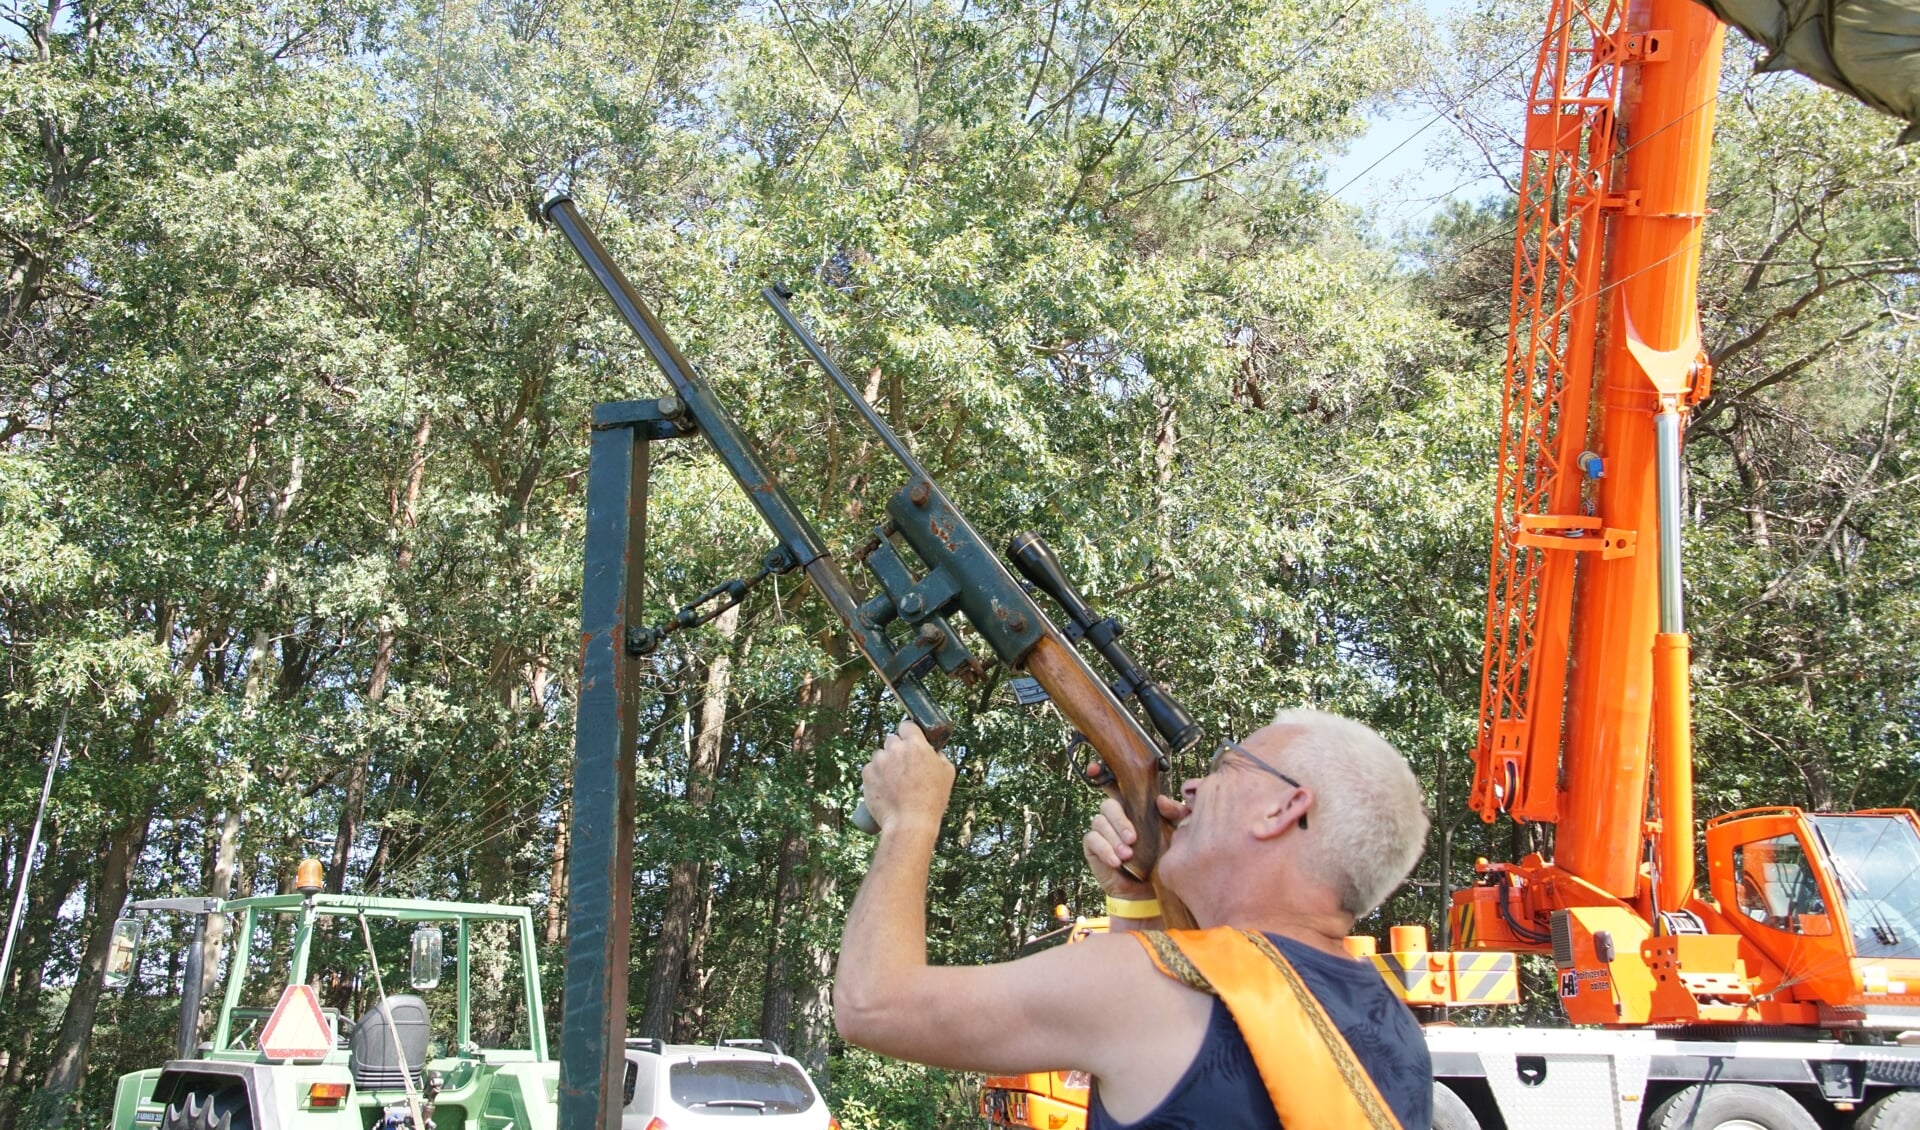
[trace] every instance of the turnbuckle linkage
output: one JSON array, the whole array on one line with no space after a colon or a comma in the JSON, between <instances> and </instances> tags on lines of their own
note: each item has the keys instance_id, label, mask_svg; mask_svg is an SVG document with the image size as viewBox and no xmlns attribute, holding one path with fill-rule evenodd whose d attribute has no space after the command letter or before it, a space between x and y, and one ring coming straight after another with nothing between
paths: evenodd
<instances>
[{"instance_id":1,"label":"turnbuckle linkage","mask_svg":"<svg viewBox=\"0 0 1920 1130\"><path fill-rule=\"evenodd\" d=\"M750 590L768 577L791 572L798 567L784 546L777 546L764 556L759 569L750 576L728 580L703 593L674 612L667 622L657 627L649 626L628 627L624 644L628 655L636 657L652 654L672 633L704 625L728 610L743 603Z\"/></svg>"}]
</instances>

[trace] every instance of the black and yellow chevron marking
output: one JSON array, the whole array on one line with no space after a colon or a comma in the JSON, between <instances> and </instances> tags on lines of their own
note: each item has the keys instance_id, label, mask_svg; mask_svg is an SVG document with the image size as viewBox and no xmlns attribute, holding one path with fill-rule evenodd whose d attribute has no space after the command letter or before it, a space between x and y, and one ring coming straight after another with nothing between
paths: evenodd
<instances>
[{"instance_id":1,"label":"black and yellow chevron marking","mask_svg":"<svg viewBox=\"0 0 1920 1130\"><path fill-rule=\"evenodd\" d=\"M1453 1001L1457 1004L1517 1004L1519 1000L1516 955L1512 953L1490 952L1481 953L1455 952L1453 956Z\"/></svg>"},{"instance_id":2,"label":"black and yellow chevron marking","mask_svg":"<svg viewBox=\"0 0 1920 1130\"><path fill-rule=\"evenodd\" d=\"M1432 976L1428 966L1429 953L1422 952L1415 955L1412 962L1403 961L1401 955L1390 953L1373 955L1373 961L1392 986L1397 987L1403 996L1410 993L1426 990L1426 982Z\"/></svg>"},{"instance_id":3,"label":"black and yellow chevron marking","mask_svg":"<svg viewBox=\"0 0 1920 1130\"><path fill-rule=\"evenodd\" d=\"M1457 918L1452 933L1456 944L1470 948L1474 946L1477 937L1474 907L1471 901L1458 906Z\"/></svg>"}]
</instances>

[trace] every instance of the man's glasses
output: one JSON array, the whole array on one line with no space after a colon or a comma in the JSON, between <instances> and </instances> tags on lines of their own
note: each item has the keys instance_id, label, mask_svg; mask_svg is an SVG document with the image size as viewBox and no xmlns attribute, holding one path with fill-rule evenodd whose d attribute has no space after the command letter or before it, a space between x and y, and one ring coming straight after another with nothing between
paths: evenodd
<instances>
[{"instance_id":1,"label":"man's glasses","mask_svg":"<svg viewBox=\"0 0 1920 1130\"><path fill-rule=\"evenodd\" d=\"M1209 774L1216 773L1231 754L1238 754L1241 762L1277 778L1296 788L1305 788L1302 784L1290 776L1269 765L1254 755L1239 743L1230 739L1223 739L1216 749L1209 766ZM1297 824L1304 831L1308 826L1308 818L1304 813Z\"/></svg>"}]
</instances>

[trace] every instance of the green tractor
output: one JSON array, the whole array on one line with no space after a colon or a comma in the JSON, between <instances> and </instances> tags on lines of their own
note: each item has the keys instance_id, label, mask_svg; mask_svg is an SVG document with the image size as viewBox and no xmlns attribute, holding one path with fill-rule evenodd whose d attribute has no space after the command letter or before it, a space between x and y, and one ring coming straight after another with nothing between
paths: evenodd
<instances>
[{"instance_id":1,"label":"green tractor","mask_svg":"<svg viewBox=\"0 0 1920 1130\"><path fill-rule=\"evenodd\" d=\"M559 1064L549 1053L531 914L523 907L323 894L313 893L230 900L156 900L135 905L136 916L117 922L106 975L111 988L133 980L144 920L155 911L185 911L193 916L195 941L187 958L179 1057L159 1067L126 1074L118 1080L112 1123L115 1130L554 1130ZM199 1040L200 942L208 915L230 915L234 933L219 1010L208 1042ZM320 884L306 881L312 862L302 867L301 889Z\"/></svg>"}]
</instances>

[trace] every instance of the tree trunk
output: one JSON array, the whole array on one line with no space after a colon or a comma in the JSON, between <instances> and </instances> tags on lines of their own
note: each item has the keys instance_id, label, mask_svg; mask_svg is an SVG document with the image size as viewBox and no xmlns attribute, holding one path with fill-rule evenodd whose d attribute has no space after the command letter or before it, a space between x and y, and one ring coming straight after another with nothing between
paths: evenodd
<instances>
[{"instance_id":1,"label":"tree trunk","mask_svg":"<svg viewBox=\"0 0 1920 1130\"><path fill-rule=\"evenodd\" d=\"M569 842L570 804L563 803L556 815L549 887L549 896L546 913L545 942L551 946L565 939L565 905L567 894L567 861Z\"/></svg>"},{"instance_id":2,"label":"tree trunk","mask_svg":"<svg viewBox=\"0 0 1920 1130\"><path fill-rule=\"evenodd\" d=\"M803 981L796 993L797 1003L792 1053L823 1088L827 1083L827 1059L831 1034L831 986L837 949L821 941L809 941L804 950ZM807 906L809 919L817 919L828 911L836 892L839 875L823 861L815 860L808 877ZM832 818L823 806L815 805L815 827L825 829ZM810 930L807 937L816 938L820 931Z\"/></svg>"},{"instance_id":3,"label":"tree trunk","mask_svg":"<svg viewBox=\"0 0 1920 1130\"><path fill-rule=\"evenodd\" d=\"M805 895L798 928L779 931L774 944L791 953L795 938L799 939L797 968L775 984L770 978L769 991L786 994L792 1034L791 1054L819 1078L824 1078L830 1030L830 987L836 953L816 921L831 910L838 878L829 863L812 855L809 841L802 839L794 866L805 878ZM804 712L794 731L793 753L807 763L811 795L817 798L832 794L839 785L837 769L821 752L845 727L852 692L864 670L848 663L851 645L844 637L834 633L821 641L833 665L834 674L809 686L812 710ZM839 813L816 800L808 812L815 838L830 834L840 819Z\"/></svg>"},{"instance_id":4,"label":"tree trunk","mask_svg":"<svg viewBox=\"0 0 1920 1130\"><path fill-rule=\"evenodd\" d=\"M1765 472L1759 463L1744 413L1736 411L1733 423L1727 434L1729 452L1744 495L1742 508L1751 540L1756 548L1766 550L1772 547L1770 526L1767 513L1767 480Z\"/></svg>"},{"instance_id":5,"label":"tree trunk","mask_svg":"<svg viewBox=\"0 0 1920 1130\"><path fill-rule=\"evenodd\" d=\"M26 1081L33 1045L40 1029L41 999L46 965L52 949L58 912L81 882L86 870L79 852L60 854L61 827L58 822L50 822L41 868L36 873L38 889L31 889L6 998L9 1018L4 1046L11 1054L0 1080L9 1090L19 1088ZM0 1112L0 1130L10 1130L16 1120L22 1095L17 1090Z\"/></svg>"},{"instance_id":6,"label":"tree trunk","mask_svg":"<svg viewBox=\"0 0 1920 1130\"><path fill-rule=\"evenodd\" d=\"M125 818L111 835L89 905L90 928L82 960L58 1033L51 1064L37 1100L41 1124L54 1130L63 1126L69 1115L71 1098L84 1081L90 1038L103 986L102 979L114 922L126 902L134 867L145 841L152 813L142 810Z\"/></svg>"},{"instance_id":7,"label":"tree trunk","mask_svg":"<svg viewBox=\"0 0 1920 1130\"><path fill-rule=\"evenodd\" d=\"M695 886L699 893L695 903L693 924L689 934L680 993L680 1004L671 1026L673 1041L683 1043L701 1042L706 1035L708 994L713 972L704 961L706 945L711 935L713 918L712 867L702 864Z\"/></svg>"},{"instance_id":8,"label":"tree trunk","mask_svg":"<svg viewBox=\"0 0 1920 1130\"><path fill-rule=\"evenodd\" d=\"M798 947L794 936L805 923L807 837L798 829L783 834L779 847L764 976L760 1037L787 1046L792 1045L795 979L793 971L793 958ZM802 688L803 698L815 689L810 676Z\"/></svg>"},{"instance_id":9,"label":"tree trunk","mask_svg":"<svg viewBox=\"0 0 1920 1130\"><path fill-rule=\"evenodd\" d=\"M231 806L223 815L210 893L211 897L222 900L232 897L234 875L237 861L237 841L241 823L240 810ZM230 926L228 918L221 913L208 917L202 948L203 961L202 1002L210 1000L219 980L220 960ZM202 1027L206 1021L203 1011Z\"/></svg>"},{"instance_id":10,"label":"tree trunk","mask_svg":"<svg viewBox=\"0 0 1920 1130\"><path fill-rule=\"evenodd\" d=\"M398 543L395 564L395 578L409 572L414 556L412 532L417 523L417 504L422 485L427 448L432 429L432 415L424 413L415 434L407 478L403 491L390 499L389 533ZM352 846L364 814L372 750L357 757L349 770L331 860L326 879L326 891L342 893ZM376 712L385 697L397 643L397 630L391 616L381 617L374 656L365 697L368 713Z\"/></svg>"},{"instance_id":11,"label":"tree trunk","mask_svg":"<svg viewBox=\"0 0 1920 1130\"><path fill-rule=\"evenodd\" d=\"M665 1038L678 1008L697 903L701 896L701 860L683 859L674 862L669 871L667 896L654 957L650 967L638 1035ZM708 666L695 739L688 766L685 797L688 809L696 814L708 808L724 742L725 711L733 665L730 651L724 651ZM723 640L732 641L738 626L739 610L737 605L717 617L712 624Z\"/></svg>"}]
</instances>

